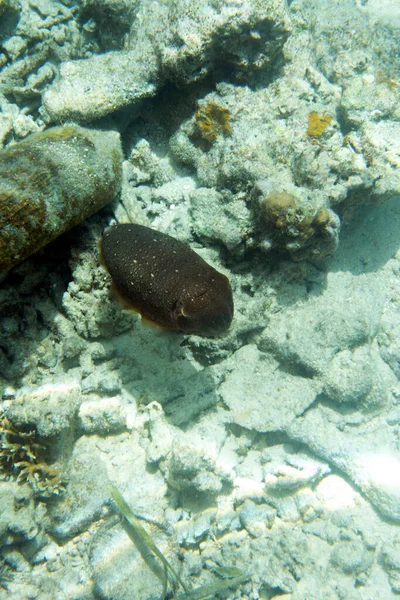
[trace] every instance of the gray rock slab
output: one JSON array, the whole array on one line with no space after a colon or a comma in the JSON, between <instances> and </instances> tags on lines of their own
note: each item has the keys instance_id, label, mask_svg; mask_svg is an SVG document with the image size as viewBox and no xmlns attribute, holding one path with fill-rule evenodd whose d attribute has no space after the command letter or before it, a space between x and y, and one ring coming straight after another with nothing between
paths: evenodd
<instances>
[{"instance_id":1,"label":"gray rock slab","mask_svg":"<svg viewBox=\"0 0 400 600\"><path fill-rule=\"evenodd\" d=\"M158 600L162 594L163 569L160 561L150 554L145 547L142 547L142 554L132 540L122 526L120 523L111 529L107 528L97 535L93 542L90 560L95 585L101 598L105 600L130 600L135 599ZM144 527L156 545L172 564L174 569L179 573L179 566L175 553L169 552L165 537L159 529L143 522Z\"/></svg>"},{"instance_id":2,"label":"gray rock slab","mask_svg":"<svg viewBox=\"0 0 400 600\"><path fill-rule=\"evenodd\" d=\"M230 409L233 422L243 427L263 432L283 430L288 426L295 416L303 413L316 399L320 386L311 379L294 376L279 369L279 362L270 356L260 353L255 345L247 345L238 350L229 361L228 372L224 381L220 386L218 391L223 401Z\"/></svg>"},{"instance_id":3,"label":"gray rock slab","mask_svg":"<svg viewBox=\"0 0 400 600\"><path fill-rule=\"evenodd\" d=\"M301 417L295 419L286 429L289 436L294 440L304 443L320 457L344 472L382 514L396 522L400 522L400 460L396 446L395 434L384 419L378 418L371 422L361 425L356 429L352 427L342 427L340 415L328 407L319 406Z\"/></svg>"},{"instance_id":4,"label":"gray rock slab","mask_svg":"<svg viewBox=\"0 0 400 600\"><path fill-rule=\"evenodd\" d=\"M76 535L84 531L97 519L107 513L105 506L109 500L108 481L105 465L99 458L98 440L97 436L87 437L83 436L76 442L69 466L67 492L55 503L49 507L49 514L52 522L48 524L49 531L59 539L65 539Z\"/></svg>"},{"instance_id":5,"label":"gray rock slab","mask_svg":"<svg viewBox=\"0 0 400 600\"><path fill-rule=\"evenodd\" d=\"M329 272L325 291L302 305L286 308L272 315L268 326L264 331L259 348L271 353L289 367L303 369L307 373L322 373L337 352L349 348L353 348L369 342L379 329L380 318L385 299L385 291L380 281L372 273L354 277L350 272Z\"/></svg>"},{"instance_id":6,"label":"gray rock slab","mask_svg":"<svg viewBox=\"0 0 400 600\"><path fill-rule=\"evenodd\" d=\"M90 120L98 118L154 94L156 89L155 82L157 75L157 69L153 57L138 57L136 53L118 51L93 56L89 59L74 61L67 61L61 64L59 78L45 93L43 97L43 106L52 119L56 121L70 119L75 121Z\"/></svg>"},{"instance_id":7,"label":"gray rock slab","mask_svg":"<svg viewBox=\"0 0 400 600\"><path fill-rule=\"evenodd\" d=\"M9 404L7 411L7 416L15 426L34 424L40 436L48 437L58 434L72 426L81 402L80 387L78 381L74 382L66 379L64 382L50 383L30 389L26 389L11 402Z\"/></svg>"},{"instance_id":8,"label":"gray rock slab","mask_svg":"<svg viewBox=\"0 0 400 600\"><path fill-rule=\"evenodd\" d=\"M377 344L367 345L357 347L352 351L348 349L336 353L322 377L324 384L324 393L331 399L339 403L349 403L357 407L370 410L382 409L389 403L392 391L398 384L397 378L380 356Z\"/></svg>"}]
</instances>

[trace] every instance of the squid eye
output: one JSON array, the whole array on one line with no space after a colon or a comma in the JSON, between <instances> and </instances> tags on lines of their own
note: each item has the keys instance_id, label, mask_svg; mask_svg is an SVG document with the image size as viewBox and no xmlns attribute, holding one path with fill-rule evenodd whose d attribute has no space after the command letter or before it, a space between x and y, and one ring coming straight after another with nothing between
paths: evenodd
<instances>
[{"instance_id":1,"label":"squid eye","mask_svg":"<svg viewBox=\"0 0 400 600\"><path fill-rule=\"evenodd\" d=\"M177 301L172 311L172 316L175 323L180 330L186 332L190 329L191 318L189 314L185 313L184 309L184 305L182 301Z\"/></svg>"},{"instance_id":2,"label":"squid eye","mask_svg":"<svg viewBox=\"0 0 400 600\"><path fill-rule=\"evenodd\" d=\"M175 320L182 316L185 316L184 310L184 306L182 302L183 301L178 300L175 305L172 309L172 315Z\"/></svg>"}]
</instances>

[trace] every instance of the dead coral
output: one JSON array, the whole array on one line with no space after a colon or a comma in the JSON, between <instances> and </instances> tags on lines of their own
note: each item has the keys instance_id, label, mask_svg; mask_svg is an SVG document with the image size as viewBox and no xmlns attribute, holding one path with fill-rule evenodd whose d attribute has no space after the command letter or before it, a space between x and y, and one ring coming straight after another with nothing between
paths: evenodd
<instances>
[{"instance_id":1,"label":"dead coral","mask_svg":"<svg viewBox=\"0 0 400 600\"><path fill-rule=\"evenodd\" d=\"M260 235L267 235L271 245L278 249L288 251L292 258L299 260L313 256L323 256L331 253L336 249L339 230L339 218L329 209L323 206L315 213L309 213L299 205L295 197L287 192L271 192L265 195L261 193L257 199L257 223ZM254 192L255 197L259 192L256 188Z\"/></svg>"},{"instance_id":2,"label":"dead coral","mask_svg":"<svg viewBox=\"0 0 400 600\"><path fill-rule=\"evenodd\" d=\"M0 423L0 470L5 476L16 477L17 481L29 483L37 496L48 498L53 495L59 495L65 491L65 482L59 470L47 464L45 460L46 446L38 441L38 436L36 430L23 431L16 428L9 419L3 418Z\"/></svg>"},{"instance_id":3,"label":"dead coral","mask_svg":"<svg viewBox=\"0 0 400 600\"><path fill-rule=\"evenodd\" d=\"M323 230L330 222L330 211L324 207L320 208L317 213L313 215L305 213L297 204L294 196L285 192L272 192L259 201L259 217L266 227L280 237L282 235L292 237L298 237L301 239L306 240L316 235L319 230Z\"/></svg>"},{"instance_id":4,"label":"dead coral","mask_svg":"<svg viewBox=\"0 0 400 600\"><path fill-rule=\"evenodd\" d=\"M3 41L7 39L14 31L18 24L20 18L21 12L21 3L17 0L0 0L0 17L2 22L2 26L0 34L0 40Z\"/></svg>"}]
</instances>

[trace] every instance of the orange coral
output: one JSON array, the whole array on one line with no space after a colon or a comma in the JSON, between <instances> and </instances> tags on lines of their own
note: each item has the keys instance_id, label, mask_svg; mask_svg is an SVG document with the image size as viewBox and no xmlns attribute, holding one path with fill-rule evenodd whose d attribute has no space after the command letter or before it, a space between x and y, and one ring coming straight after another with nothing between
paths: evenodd
<instances>
[{"instance_id":1,"label":"orange coral","mask_svg":"<svg viewBox=\"0 0 400 600\"><path fill-rule=\"evenodd\" d=\"M201 107L195 114L196 138L211 145L214 142L219 134L223 134L225 136L229 136L232 132L230 122L230 114L229 110L213 102L208 102L206 105Z\"/></svg>"},{"instance_id":2,"label":"orange coral","mask_svg":"<svg viewBox=\"0 0 400 600\"><path fill-rule=\"evenodd\" d=\"M308 115L308 122L307 135L311 138L317 138L321 136L332 121L332 117L327 114L320 114L316 112L310 112Z\"/></svg>"}]
</instances>

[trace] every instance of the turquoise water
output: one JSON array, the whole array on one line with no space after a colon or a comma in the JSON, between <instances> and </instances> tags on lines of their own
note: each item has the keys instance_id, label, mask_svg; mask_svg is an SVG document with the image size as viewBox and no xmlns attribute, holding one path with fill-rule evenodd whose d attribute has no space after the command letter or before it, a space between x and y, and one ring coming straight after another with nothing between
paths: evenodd
<instances>
[{"instance_id":1,"label":"turquoise water","mask_svg":"<svg viewBox=\"0 0 400 600\"><path fill-rule=\"evenodd\" d=\"M58 600L140 600L203 598L313 600L389 600L400 592L399 319L400 138L399 69L400 7L396 0L297 1L259 0L151 2L147 0L5 0L0 3L0 266L0 598ZM132 223L151 228L125 252L125 238L101 253L103 231L119 223ZM187 245L153 234L153 229ZM229 286L235 307L232 321Z\"/></svg>"}]
</instances>

